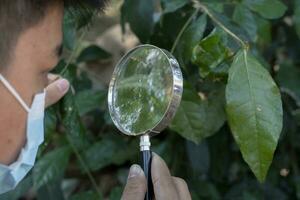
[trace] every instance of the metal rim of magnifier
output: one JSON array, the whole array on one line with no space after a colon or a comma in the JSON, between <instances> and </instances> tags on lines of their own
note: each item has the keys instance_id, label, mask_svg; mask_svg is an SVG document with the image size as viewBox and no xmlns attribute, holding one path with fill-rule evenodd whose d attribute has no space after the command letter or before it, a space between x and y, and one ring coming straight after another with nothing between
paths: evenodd
<instances>
[{"instance_id":1,"label":"metal rim of magnifier","mask_svg":"<svg viewBox=\"0 0 300 200\"><path fill-rule=\"evenodd\" d=\"M108 96L108 102L109 112L112 119L117 128L123 133L130 136L138 136L147 134L151 136L157 135L164 129L168 126L174 116L179 105L181 100L183 88L183 79L179 64L175 58L167 51L153 45L147 44L137 46L129 51L120 59L115 68L109 85ZM167 108L163 116L159 122L151 129L138 133L130 133L123 129L122 125L120 125L115 115L113 102L114 94L113 90L117 79L118 74L122 66L121 64L126 61L126 58L139 48L143 48L146 47L155 48L165 55L168 60L172 70L173 77L173 81L172 96Z\"/></svg>"}]
</instances>

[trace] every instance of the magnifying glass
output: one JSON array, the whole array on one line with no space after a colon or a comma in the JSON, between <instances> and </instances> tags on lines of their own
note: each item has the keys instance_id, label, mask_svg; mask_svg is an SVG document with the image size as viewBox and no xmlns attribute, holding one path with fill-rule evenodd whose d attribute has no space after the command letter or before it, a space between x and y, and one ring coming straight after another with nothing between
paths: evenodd
<instances>
[{"instance_id":1,"label":"magnifying glass","mask_svg":"<svg viewBox=\"0 0 300 200\"><path fill-rule=\"evenodd\" d=\"M173 118L180 103L183 89L183 80L181 71L178 63L174 57L167 51L152 45L139 45L123 56L116 66L109 86L108 99L109 111L112 119L117 128L124 134L130 136L140 136L141 165L147 178L148 188L145 199L151 200L153 196L153 189L151 177L151 162L150 137L156 135L166 128Z\"/></svg>"}]
</instances>

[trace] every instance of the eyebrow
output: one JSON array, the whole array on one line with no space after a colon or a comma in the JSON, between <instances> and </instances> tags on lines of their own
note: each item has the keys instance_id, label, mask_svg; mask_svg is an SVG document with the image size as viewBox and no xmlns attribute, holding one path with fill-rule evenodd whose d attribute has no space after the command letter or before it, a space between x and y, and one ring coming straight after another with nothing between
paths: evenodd
<instances>
[{"instance_id":1,"label":"eyebrow","mask_svg":"<svg viewBox=\"0 0 300 200\"><path fill-rule=\"evenodd\" d=\"M63 43L60 43L55 49L55 53L58 57L62 57L61 56L63 52Z\"/></svg>"}]
</instances>

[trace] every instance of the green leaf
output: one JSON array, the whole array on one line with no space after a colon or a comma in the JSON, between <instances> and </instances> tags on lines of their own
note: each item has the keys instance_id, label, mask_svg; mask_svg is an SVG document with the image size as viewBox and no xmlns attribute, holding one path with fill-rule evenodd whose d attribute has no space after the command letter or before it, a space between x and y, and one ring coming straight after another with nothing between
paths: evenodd
<instances>
[{"instance_id":1,"label":"green leaf","mask_svg":"<svg viewBox=\"0 0 300 200\"><path fill-rule=\"evenodd\" d=\"M263 49L271 42L272 38L271 28L271 24L270 21L265 19L258 16L256 16L255 19L256 19L257 27L257 42L256 40L257 46L259 46Z\"/></svg>"},{"instance_id":2,"label":"green leaf","mask_svg":"<svg viewBox=\"0 0 300 200\"><path fill-rule=\"evenodd\" d=\"M238 52L230 69L228 83L226 89L226 108L229 124L236 142L239 146L243 157L259 181L264 181L265 178L273 157L282 127L282 117L283 113L282 108L282 104L279 90L267 70L252 56L245 50Z\"/></svg>"},{"instance_id":3,"label":"green leaf","mask_svg":"<svg viewBox=\"0 0 300 200\"><path fill-rule=\"evenodd\" d=\"M76 104L74 96L70 90L64 97L61 103L61 107L63 111L62 116L62 122L65 128L65 131L70 142L79 150L86 148L89 144L89 142L86 135L86 130L83 124L79 115L78 108Z\"/></svg>"},{"instance_id":4,"label":"green leaf","mask_svg":"<svg viewBox=\"0 0 300 200\"><path fill-rule=\"evenodd\" d=\"M33 170L33 179L34 187L37 189L46 184L57 180L63 176L64 172L65 169L68 164L69 157L70 153L70 148L68 147L60 147L48 153L38 160Z\"/></svg>"},{"instance_id":5,"label":"green leaf","mask_svg":"<svg viewBox=\"0 0 300 200\"><path fill-rule=\"evenodd\" d=\"M203 139L212 135L218 131L221 128L225 121L224 98L224 89L222 88L216 91L211 92L206 99L201 99L196 92L188 88L185 87L183 97L181 103L171 124L170 128L185 138L199 144Z\"/></svg>"},{"instance_id":6,"label":"green leaf","mask_svg":"<svg viewBox=\"0 0 300 200\"><path fill-rule=\"evenodd\" d=\"M292 114L295 119L297 124L298 124L299 127L300 125L300 109L298 109L294 111L293 112Z\"/></svg>"},{"instance_id":7,"label":"green leaf","mask_svg":"<svg viewBox=\"0 0 300 200\"><path fill-rule=\"evenodd\" d=\"M77 60L77 62L87 62L101 60L111 58L111 54L106 51L98 46L96 45L92 45L82 50L82 51L78 57Z\"/></svg>"},{"instance_id":8,"label":"green leaf","mask_svg":"<svg viewBox=\"0 0 300 200\"><path fill-rule=\"evenodd\" d=\"M207 22L207 18L205 14L203 14L203 15L192 22L188 27L183 34L181 39L180 40L180 46L179 50L180 50L184 60L188 61L191 60L193 51L194 48L201 39L206 28Z\"/></svg>"},{"instance_id":9,"label":"green leaf","mask_svg":"<svg viewBox=\"0 0 300 200\"><path fill-rule=\"evenodd\" d=\"M118 186L114 188L113 188L109 196L109 200L117 200L121 199L122 193L123 191L122 187L118 187Z\"/></svg>"},{"instance_id":10,"label":"green leaf","mask_svg":"<svg viewBox=\"0 0 300 200\"><path fill-rule=\"evenodd\" d=\"M76 36L76 25L73 20L72 21L68 13L67 12L64 16L63 27L63 41L64 47L65 47L69 50L73 50L75 46Z\"/></svg>"},{"instance_id":11,"label":"green leaf","mask_svg":"<svg viewBox=\"0 0 300 200\"><path fill-rule=\"evenodd\" d=\"M114 164L118 165L122 164L128 160L138 152L134 150L139 145L134 142L130 143L129 142L125 142L121 136L109 136L111 137L106 137L100 141L95 143L84 151L83 151L82 155L85 161L85 162L90 169L94 171L99 170L103 168L112 164Z\"/></svg>"},{"instance_id":12,"label":"green leaf","mask_svg":"<svg viewBox=\"0 0 300 200\"><path fill-rule=\"evenodd\" d=\"M70 197L69 200L102 200L103 198L104 197L99 198L99 196L96 192L92 191L84 191L86 192L81 192Z\"/></svg>"},{"instance_id":13,"label":"green leaf","mask_svg":"<svg viewBox=\"0 0 300 200\"><path fill-rule=\"evenodd\" d=\"M295 66L291 61L291 60L286 59L284 62L280 63L280 67L278 72L277 73L277 79L279 83L281 88L285 88L291 90L300 100L300 86L299 88L300 82L300 78L299 80L300 75L300 71L299 67Z\"/></svg>"},{"instance_id":14,"label":"green leaf","mask_svg":"<svg viewBox=\"0 0 300 200\"><path fill-rule=\"evenodd\" d=\"M237 24L223 12L221 13L213 11L215 10L210 10L211 12L217 20L221 22L224 26L245 42L250 41L250 38L248 33L242 28ZM218 31L223 32L224 38L224 40L228 41L223 43L227 45L227 47L230 49L234 52L238 51L240 48L240 43L233 38L231 37L224 37L229 35L223 30L224 29L219 28L219 25L215 23L215 26Z\"/></svg>"},{"instance_id":15,"label":"green leaf","mask_svg":"<svg viewBox=\"0 0 300 200\"><path fill-rule=\"evenodd\" d=\"M241 4L238 4L235 8L233 15L233 20L243 28L249 35L252 41L256 41L257 33L257 27L255 19L252 13L248 8Z\"/></svg>"},{"instance_id":16,"label":"green leaf","mask_svg":"<svg viewBox=\"0 0 300 200\"><path fill-rule=\"evenodd\" d=\"M161 0L163 7L163 12L166 13L173 12L179 9L185 5L190 1L186 0L171 0L173 1L167 0Z\"/></svg>"},{"instance_id":17,"label":"green leaf","mask_svg":"<svg viewBox=\"0 0 300 200\"><path fill-rule=\"evenodd\" d=\"M106 91L102 91L98 90L99 91L91 90L85 90L76 94L75 99L76 103L78 107L79 113L81 116L93 110L101 107L102 105L102 108L106 99Z\"/></svg>"},{"instance_id":18,"label":"green leaf","mask_svg":"<svg viewBox=\"0 0 300 200\"><path fill-rule=\"evenodd\" d=\"M256 12L262 16L263 17L269 19L274 19L282 17L285 13L287 9L287 6L279 0L244 0L244 2L252 11Z\"/></svg>"},{"instance_id":19,"label":"green leaf","mask_svg":"<svg viewBox=\"0 0 300 200\"><path fill-rule=\"evenodd\" d=\"M226 46L224 46L223 34L219 31L216 28L212 33L202 40L201 40L199 44L194 48L192 58L192 62L199 67L200 74L203 78L207 76L219 65L228 57L230 53Z\"/></svg>"},{"instance_id":20,"label":"green leaf","mask_svg":"<svg viewBox=\"0 0 300 200\"><path fill-rule=\"evenodd\" d=\"M45 113L45 122L44 126L45 132L45 136L48 136L52 135L55 131L57 123L57 118L55 114L55 110L52 108L48 108Z\"/></svg>"},{"instance_id":21,"label":"green leaf","mask_svg":"<svg viewBox=\"0 0 300 200\"><path fill-rule=\"evenodd\" d=\"M300 0L295 0L294 12L294 16L293 18L296 30L297 33L299 38L300 38Z\"/></svg>"},{"instance_id":22,"label":"green leaf","mask_svg":"<svg viewBox=\"0 0 300 200\"><path fill-rule=\"evenodd\" d=\"M154 12L154 0L125 0L122 6L121 11L121 18L122 26L124 27L127 21L130 25L131 30L135 33L142 43L146 43L149 39L153 31L154 25L154 20L153 16Z\"/></svg>"},{"instance_id":23,"label":"green leaf","mask_svg":"<svg viewBox=\"0 0 300 200\"><path fill-rule=\"evenodd\" d=\"M190 165L190 167L192 170L194 175L199 176L199 175L208 173L210 166L210 156L207 142L205 141L197 145L191 142L187 141L186 142L186 149Z\"/></svg>"},{"instance_id":24,"label":"green leaf","mask_svg":"<svg viewBox=\"0 0 300 200\"><path fill-rule=\"evenodd\" d=\"M65 199L64 196L61 186L61 180L59 179L54 182L48 183L44 185L37 190L37 200L63 200Z\"/></svg>"}]
</instances>

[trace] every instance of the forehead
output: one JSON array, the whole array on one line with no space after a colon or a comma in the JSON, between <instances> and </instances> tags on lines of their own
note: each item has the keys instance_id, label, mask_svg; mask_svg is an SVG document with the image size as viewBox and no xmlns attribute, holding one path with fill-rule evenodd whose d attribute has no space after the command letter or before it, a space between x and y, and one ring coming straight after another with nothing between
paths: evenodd
<instances>
[{"instance_id":1,"label":"forehead","mask_svg":"<svg viewBox=\"0 0 300 200\"><path fill-rule=\"evenodd\" d=\"M54 3L56 4L53 4L47 9L44 18L35 26L31 28L33 29L28 32L30 32L37 37L39 42L54 42L58 40L61 40L62 36L62 27L63 21L64 9L63 4L58 3Z\"/></svg>"}]
</instances>

